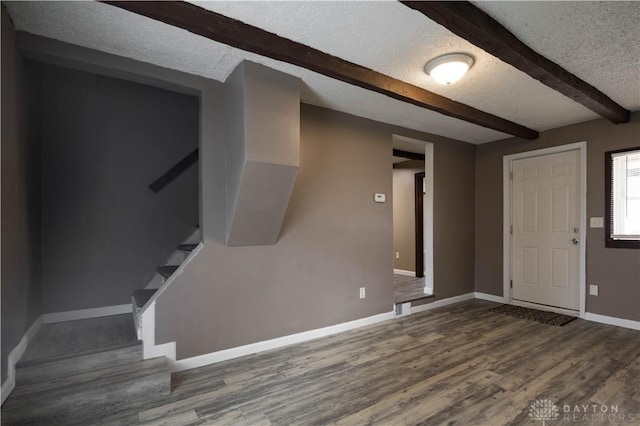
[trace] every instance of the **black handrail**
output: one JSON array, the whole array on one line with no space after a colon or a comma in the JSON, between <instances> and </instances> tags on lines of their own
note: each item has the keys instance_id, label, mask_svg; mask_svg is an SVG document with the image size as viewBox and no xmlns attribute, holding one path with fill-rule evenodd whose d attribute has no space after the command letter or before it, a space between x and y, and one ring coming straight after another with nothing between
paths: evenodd
<instances>
[{"instance_id":1,"label":"black handrail","mask_svg":"<svg viewBox=\"0 0 640 426\"><path fill-rule=\"evenodd\" d=\"M199 157L199 151L200 150L196 149L189 154L165 173L149 185L149 187L155 194L161 190L172 181L176 178L187 169L198 161Z\"/></svg>"}]
</instances>

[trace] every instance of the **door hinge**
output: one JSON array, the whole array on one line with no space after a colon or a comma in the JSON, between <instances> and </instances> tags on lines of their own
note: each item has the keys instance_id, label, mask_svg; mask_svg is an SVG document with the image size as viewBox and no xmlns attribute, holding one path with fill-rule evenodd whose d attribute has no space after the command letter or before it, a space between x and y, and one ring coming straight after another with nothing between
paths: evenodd
<instances>
[{"instance_id":1,"label":"door hinge","mask_svg":"<svg viewBox=\"0 0 640 426\"><path fill-rule=\"evenodd\" d=\"M510 288L513 288L513 282L514 281L510 280Z\"/></svg>"},{"instance_id":2,"label":"door hinge","mask_svg":"<svg viewBox=\"0 0 640 426\"><path fill-rule=\"evenodd\" d=\"M510 225L510 234L513 234L513 225Z\"/></svg>"},{"instance_id":3,"label":"door hinge","mask_svg":"<svg viewBox=\"0 0 640 426\"><path fill-rule=\"evenodd\" d=\"M513 180L513 171L510 171L509 174L510 179Z\"/></svg>"}]
</instances>

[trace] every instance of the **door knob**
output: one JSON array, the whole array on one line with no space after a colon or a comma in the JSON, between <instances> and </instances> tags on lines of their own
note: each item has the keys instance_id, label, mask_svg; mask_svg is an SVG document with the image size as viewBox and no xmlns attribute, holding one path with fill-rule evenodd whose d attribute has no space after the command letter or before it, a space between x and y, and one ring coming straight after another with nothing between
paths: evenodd
<instances>
[{"instance_id":1,"label":"door knob","mask_svg":"<svg viewBox=\"0 0 640 426\"><path fill-rule=\"evenodd\" d=\"M579 240L575 238L574 238L571 240L572 244L576 245L579 244Z\"/></svg>"}]
</instances>

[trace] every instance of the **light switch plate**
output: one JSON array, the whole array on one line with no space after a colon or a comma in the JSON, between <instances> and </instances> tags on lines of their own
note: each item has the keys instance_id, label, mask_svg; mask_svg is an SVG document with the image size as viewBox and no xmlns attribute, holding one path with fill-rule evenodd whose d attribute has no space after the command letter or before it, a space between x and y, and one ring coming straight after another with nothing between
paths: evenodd
<instances>
[{"instance_id":1,"label":"light switch plate","mask_svg":"<svg viewBox=\"0 0 640 426\"><path fill-rule=\"evenodd\" d=\"M592 296L598 296L599 294L599 289L597 285L590 285L589 288L589 294Z\"/></svg>"},{"instance_id":2,"label":"light switch plate","mask_svg":"<svg viewBox=\"0 0 640 426\"><path fill-rule=\"evenodd\" d=\"M604 226L604 221L603 217L591 217L590 220L590 227L593 228L603 228Z\"/></svg>"},{"instance_id":3,"label":"light switch plate","mask_svg":"<svg viewBox=\"0 0 640 426\"><path fill-rule=\"evenodd\" d=\"M386 202L386 194L380 193L375 193L374 196L374 202L378 203L382 203Z\"/></svg>"}]
</instances>

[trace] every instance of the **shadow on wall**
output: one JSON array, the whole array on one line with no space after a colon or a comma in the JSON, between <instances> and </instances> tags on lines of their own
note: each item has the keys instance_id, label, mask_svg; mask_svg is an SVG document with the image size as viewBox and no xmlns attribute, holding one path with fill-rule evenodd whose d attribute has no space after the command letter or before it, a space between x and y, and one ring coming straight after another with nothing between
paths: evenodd
<instances>
[{"instance_id":1,"label":"shadow on wall","mask_svg":"<svg viewBox=\"0 0 640 426\"><path fill-rule=\"evenodd\" d=\"M199 100L194 97L122 80L48 65L38 65L42 88L40 103L42 113L39 125L42 138L42 264L43 275L42 292L44 313L127 304L134 289L143 287L178 244L188 236L198 222L198 167L191 167L156 195L147 186L199 146Z\"/></svg>"}]
</instances>

